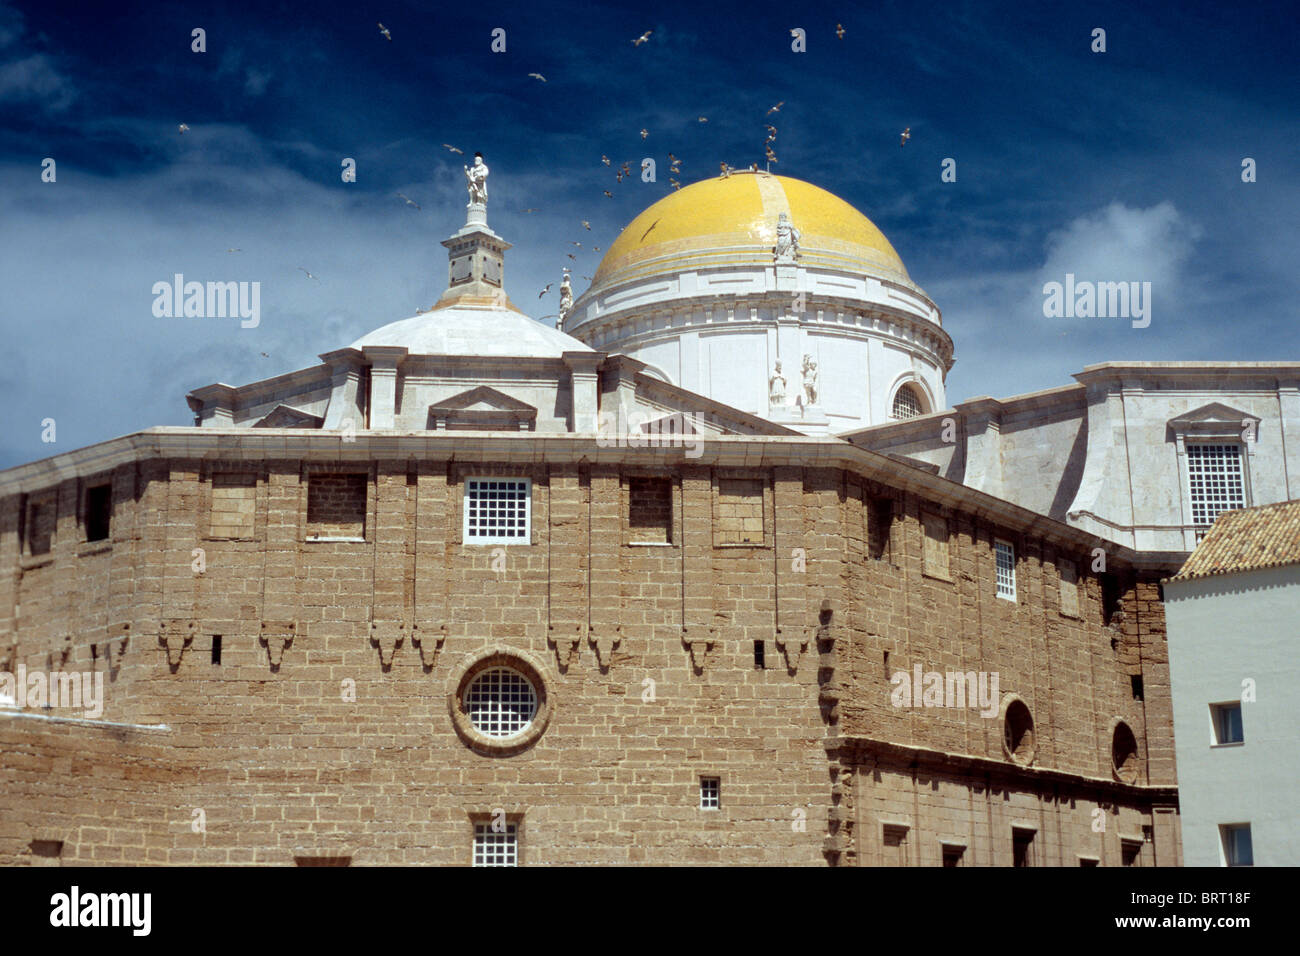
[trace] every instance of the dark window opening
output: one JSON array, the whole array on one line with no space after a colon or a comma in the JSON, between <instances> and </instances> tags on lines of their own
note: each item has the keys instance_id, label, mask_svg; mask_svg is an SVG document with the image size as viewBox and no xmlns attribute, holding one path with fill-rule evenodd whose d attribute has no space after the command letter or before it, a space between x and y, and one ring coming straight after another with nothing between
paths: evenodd
<instances>
[{"instance_id":1,"label":"dark window opening","mask_svg":"<svg viewBox=\"0 0 1300 956\"><path fill-rule=\"evenodd\" d=\"M755 640L753 645L754 661L754 665L756 669L765 669L765 642L762 640Z\"/></svg>"},{"instance_id":2,"label":"dark window opening","mask_svg":"<svg viewBox=\"0 0 1300 956\"><path fill-rule=\"evenodd\" d=\"M104 540L109 537L112 511L112 490L110 484L88 488L86 495L86 540L90 542Z\"/></svg>"},{"instance_id":3,"label":"dark window opening","mask_svg":"<svg viewBox=\"0 0 1300 956\"><path fill-rule=\"evenodd\" d=\"M869 517L870 525L868 531L868 556L874 560L889 560L892 529L894 518L894 503L892 499L885 498L872 500Z\"/></svg>"},{"instance_id":4,"label":"dark window opening","mask_svg":"<svg viewBox=\"0 0 1300 956\"><path fill-rule=\"evenodd\" d=\"M217 665L221 665L222 645L222 635L214 635L212 639L211 663Z\"/></svg>"},{"instance_id":5,"label":"dark window opening","mask_svg":"<svg viewBox=\"0 0 1300 956\"><path fill-rule=\"evenodd\" d=\"M1144 687L1143 678L1141 674L1130 675L1132 699L1139 701L1144 701Z\"/></svg>"},{"instance_id":6,"label":"dark window opening","mask_svg":"<svg viewBox=\"0 0 1300 956\"><path fill-rule=\"evenodd\" d=\"M965 847L945 844L942 848L942 867L957 867L961 865Z\"/></svg>"},{"instance_id":7,"label":"dark window opening","mask_svg":"<svg viewBox=\"0 0 1300 956\"><path fill-rule=\"evenodd\" d=\"M1033 855L1032 851L1034 836L1034 831L1028 830L1013 828L1013 867L1033 867Z\"/></svg>"},{"instance_id":8,"label":"dark window opening","mask_svg":"<svg viewBox=\"0 0 1300 956\"><path fill-rule=\"evenodd\" d=\"M1113 574L1107 573L1100 576L1101 588L1103 624L1110 625L1115 616L1121 611L1122 594L1119 579Z\"/></svg>"}]
</instances>

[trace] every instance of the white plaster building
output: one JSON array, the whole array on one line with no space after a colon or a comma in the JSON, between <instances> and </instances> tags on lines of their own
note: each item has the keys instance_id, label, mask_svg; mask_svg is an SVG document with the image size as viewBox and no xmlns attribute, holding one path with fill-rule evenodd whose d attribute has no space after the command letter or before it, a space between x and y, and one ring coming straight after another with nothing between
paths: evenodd
<instances>
[{"instance_id":1,"label":"white plaster building","mask_svg":"<svg viewBox=\"0 0 1300 956\"><path fill-rule=\"evenodd\" d=\"M1164 584L1185 865L1194 866L1249 865L1300 866L1300 806L1294 794L1300 775L1300 660L1297 656L1300 613L1300 499L1222 515L1179 573Z\"/></svg>"}]
</instances>

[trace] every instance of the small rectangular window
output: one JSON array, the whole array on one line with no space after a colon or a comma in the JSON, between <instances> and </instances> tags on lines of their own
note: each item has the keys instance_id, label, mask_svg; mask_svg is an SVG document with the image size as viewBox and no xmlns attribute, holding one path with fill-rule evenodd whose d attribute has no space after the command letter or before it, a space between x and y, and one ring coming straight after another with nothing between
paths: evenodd
<instances>
[{"instance_id":1,"label":"small rectangular window","mask_svg":"<svg viewBox=\"0 0 1300 956\"><path fill-rule=\"evenodd\" d=\"M221 665L222 647L222 635L214 635L212 639L211 660L212 665Z\"/></svg>"},{"instance_id":2,"label":"small rectangular window","mask_svg":"<svg viewBox=\"0 0 1300 956\"><path fill-rule=\"evenodd\" d=\"M1014 546L1008 541L997 539L994 543L996 566L996 576L997 596L1013 602L1017 600Z\"/></svg>"},{"instance_id":3,"label":"small rectangular window","mask_svg":"<svg viewBox=\"0 0 1300 956\"><path fill-rule=\"evenodd\" d=\"M236 539L253 537L256 515L257 477L251 474L219 473L213 475L211 481L211 509L209 531L211 537ZM309 516L311 512L311 488L314 477L309 479ZM321 518L321 503L318 498L316 517ZM322 490L318 486L317 494Z\"/></svg>"},{"instance_id":4,"label":"small rectangular window","mask_svg":"<svg viewBox=\"0 0 1300 956\"><path fill-rule=\"evenodd\" d=\"M28 554L34 556L47 554L51 551L55 528L56 509L54 500L48 500L29 504L25 532Z\"/></svg>"},{"instance_id":5,"label":"small rectangular window","mask_svg":"<svg viewBox=\"0 0 1300 956\"><path fill-rule=\"evenodd\" d=\"M672 543L672 479L655 477L628 477L628 539L630 543Z\"/></svg>"},{"instance_id":6,"label":"small rectangular window","mask_svg":"<svg viewBox=\"0 0 1300 956\"><path fill-rule=\"evenodd\" d=\"M518 865L518 824L514 822L495 823L491 822L476 822L475 826L474 839L473 865L477 867L513 867Z\"/></svg>"},{"instance_id":7,"label":"small rectangular window","mask_svg":"<svg viewBox=\"0 0 1300 956\"><path fill-rule=\"evenodd\" d=\"M1032 867L1034 863L1033 847L1035 831L1021 828L1013 828L1013 867Z\"/></svg>"},{"instance_id":8,"label":"small rectangular window","mask_svg":"<svg viewBox=\"0 0 1300 956\"><path fill-rule=\"evenodd\" d=\"M471 478L466 481L464 500L463 535L465 543L480 544L525 544L531 542L531 480L526 478Z\"/></svg>"},{"instance_id":9,"label":"small rectangular window","mask_svg":"<svg viewBox=\"0 0 1300 956\"><path fill-rule=\"evenodd\" d=\"M949 531L947 519L940 515L923 512L921 516L924 534L924 549L923 553L925 573L944 578L949 577Z\"/></svg>"},{"instance_id":10,"label":"small rectangular window","mask_svg":"<svg viewBox=\"0 0 1300 956\"><path fill-rule=\"evenodd\" d=\"M1142 675L1138 674L1130 675L1131 691L1132 698L1137 701L1142 701L1144 698L1144 684Z\"/></svg>"},{"instance_id":11,"label":"small rectangular window","mask_svg":"<svg viewBox=\"0 0 1300 956\"><path fill-rule=\"evenodd\" d=\"M908 865L908 837L909 827L905 825L884 823L882 827L882 864L886 866L893 866L902 867Z\"/></svg>"},{"instance_id":12,"label":"small rectangular window","mask_svg":"<svg viewBox=\"0 0 1300 956\"><path fill-rule=\"evenodd\" d=\"M942 844L942 867L959 867L963 865L963 860L965 848L964 846L952 844Z\"/></svg>"},{"instance_id":13,"label":"small rectangular window","mask_svg":"<svg viewBox=\"0 0 1300 956\"><path fill-rule=\"evenodd\" d=\"M753 645L754 655L754 663L755 669L765 669L765 642L762 640L755 640Z\"/></svg>"},{"instance_id":14,"label":"small rectangular window","mask_svg":"<svg viewBox=\"0 0 1300 956\"><path fill-rule=\"evenodd\" d=\"M712 777L701 777L700 782L700 808L704 810L715 810L720 808L720 778Z\"/></svg>"},{"instance_id":15,"label":"small rectangular window","mask_svg":"<svg viewBox=\"0 0 1300 956\"><path fill-rule=\"evenodd\" d=\"M86 542L102 541L109 538L112 512L112 485L104 484L86 489L85 515Z\"/></svg>"},{"instance_id":16,"label":"small rectangular window","mask_svg":"<svg viewBox=\"0 0 1300 956\"><path fill-rule=\"evenodd\" d=\"M1102 625L1110 625L1116 616L1121 611L1123 594L1119 579L1112 573L1103 573L1100 577L1102 605Z\"/></svg>"},{"instance_id":17,"label":"small rectangular window","mask_svg":"<svg viewBox=\"0 0 1300 956\"><path fill-rule=\"evenodd\" d=\"M868 556L874 560L890 560L892 531L894 520L894 500L887 498L879 498L871 501L868 517Z\"/></svg>"},{"instance_id":18,"label":"small rectangular window","mask_svg":"<svg viewBox=\"0 0 1300 956\"><path fill-rule=\"evenodd\" d=\"M1213 739L1214 745L1236 744L1244 742L1244 732L1241 706L1240 702L1230 702L1210 705L1213 730L1214 735Z\"/></svg>"},{"instance_id":19,"label":"small rectangular window","mask_svg":"<svg viewBox=\"0 0 1300 956\"><path fill-rule=\"evenodd\" d=\"M1189 444L1185 445L1192 523L1195 527L1197 540L1201 539L1220 513L1245 508L1244 480L1241 446L1235 443Z\"/></svg>"},{"instance_id":20,"label":"small rectangular window","mask_svg":"<svg viewBox=\"0 0 1300 956\"><path fill-rule=\"evenodd\" d=\"M1079 856L1079 867L1095 867L1099 866L1099 859L1094 857Z\"/></svg>"},{"instance_id":21,"label":"small rectangular window","mask_svg":"<svg viewBox=\"0 0 1300 956\"><path fill-rule=\"evenodd\" d=\"M1136 867L1141 866L1141 853L1142 845L1140 842L1131 840L1121 840L1121 862L1124 867Z\"/></svg>"},{"instance_id":22,"label":"small rectangular window","mask_svg":"<svg viewBox=\"0 0 1300 956\"><path fill-rule=\"evenodd\" d=\"M1253 852L1250 823L1221 825L1220 829L1223 851L1223 855L1226 866L1253 866Z\"/></svg>"}]
</instances>

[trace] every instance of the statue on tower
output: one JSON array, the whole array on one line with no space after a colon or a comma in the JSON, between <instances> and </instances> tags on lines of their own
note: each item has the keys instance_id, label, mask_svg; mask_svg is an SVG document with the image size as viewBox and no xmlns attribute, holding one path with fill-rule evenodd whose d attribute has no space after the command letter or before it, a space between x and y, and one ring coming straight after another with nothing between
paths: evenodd
<instances>
[{"instance_id":1,"label":"statue on tower","mask_svg":"<svg viewBox=\"0 0 1300 956\"><path fill-rule=\"evenodd\" d=\"M817 363L806 353L803 357L802 375L804 394L804 405L817 405L819 398Z\"/></svg>"},{"instance_id":2,"label":"statue on tower","mask_svg":"<svg viewBox=\"0 0 1300 956\"><path fill-rule=\"evenodd\" d=\"M486 183L489 172L488 167L484 164L482 154L477 152L474 155L474 167L464 167L471 204L486 204L488 196Z\"/></svg>"},{"instance_id":3,"label":"statue on tower","mask_svg":"<svg viewBox=\"0 0 1300 956\"><path fill-rule=\"evenodd\" d=\"M573 299L569 273L566 268L563 276L560 291L559 308L557 326L557 330L563 331L564 323L573 304Z\"/></svg>"},{"instance_id":4,"label":"statue on tower","mask_svg":"<svg viewBox=\"0 0 1300 956\"><path fill-rule=\"evenodd\" d=\"M783 374L781 363L778 359L774 364L774 371L769 380L769 404L773 407L784 407L787 403L786 389L787 383Z\"/></svg>"}]
</instances>

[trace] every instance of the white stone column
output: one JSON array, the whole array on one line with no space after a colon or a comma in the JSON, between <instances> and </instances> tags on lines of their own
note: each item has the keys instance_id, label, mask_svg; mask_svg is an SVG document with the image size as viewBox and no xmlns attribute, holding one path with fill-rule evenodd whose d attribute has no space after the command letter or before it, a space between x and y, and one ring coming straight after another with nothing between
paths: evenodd
<instances>
[{"instance_id":1,"label":"white stone column","mask_svg":"<svg viewBox=\"0 0 1300 956\"><path fill-rule=\"evenodd\" d=\"M370 429L393 429L396 425L396 390L398 366L408 353L405 347L367 347L363 351L371 366L370 385Z\"/></svg>"},{"instance_id":2,"label":"white stone column","mask_svg":"<svg viewBox=\"0 0 1300 956\"><path fill-rule=\"evenodd\" d=\"M600 353L571 351L563 353L563 359L571 372L572 407L569 424L570 431L587 434L594 433L598 430L597 416L599 411L597 369L604 356Z\"/></svg>"}]
</instances>

